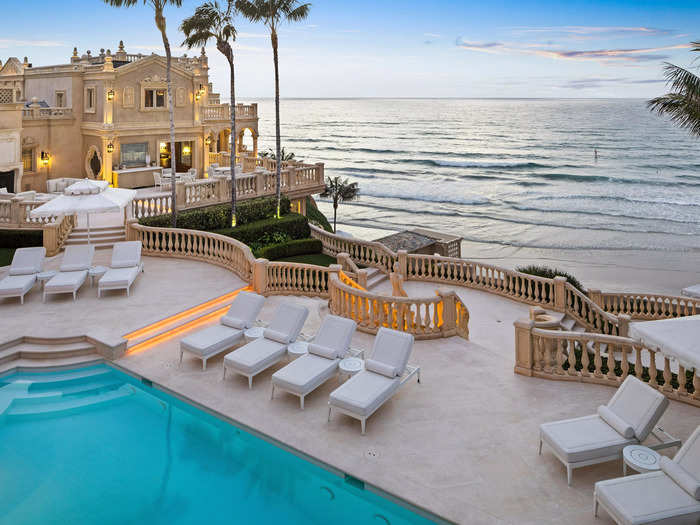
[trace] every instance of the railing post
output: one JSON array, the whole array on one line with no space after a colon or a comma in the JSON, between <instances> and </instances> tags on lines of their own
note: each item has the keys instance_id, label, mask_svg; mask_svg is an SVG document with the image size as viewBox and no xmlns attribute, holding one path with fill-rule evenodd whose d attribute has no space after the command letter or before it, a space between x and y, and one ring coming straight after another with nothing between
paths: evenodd
<instances>
[{"instance_id":1,"label":"railing post","mask_svg":"<svg viewBox=\"0 0 700 525\"><path fill-rule=\"evenodd\" d=\"M601 290L597 289L588 289L587 292L589 299L599 306L604 309L603 307L602 300L602 294Z\"/></svg>"},{"instance_id":2,"label":"railing post","mask_svg":"<svg viewBox=\"0 0 700 525\"><path fill-rule=\"evenodd\" d=\"M186 203L186 199L185 184L182 182L178 181L175 182L176 186L176 209L180 210L184 208Z\"/></svg>"},{"instance_id":3,"label":"railing post","mask_svg":"<svg viewBox=\"0 0 700 525\"><path fill-rule=\"evenodd\" d=\"M407 250L397 250L398 265L398 269L394 266L394 271L398 273L402 276L404 280L407 280Z\"/></svg>"},{"instance_id":4,"label":"railing post","mask_svg":"<svg viewBox=\"0 0 700 525\"><path fill-rule=\"evenodd\" d=\"M138 234L137 230L132 226L137 223L138 223L138 219L130 219L126 221L126 241L134 241L138 240Z\"/></svg>"},{"instance_id":5,"label":"railing post","mask_svg":"<svg viewBox=\"0 0 700 525\"><path fill-rule=\"evenodd\" d=\"M296 170L295 166L290 164L287 168L288 175L287 186L287 191L293 191L296 185Z\"/></svg>"},{"instance_id":6,"label":"railing post","mask_svg":"<svg viewBox=\"0 0 700 525\"><path fill-rule=\"evenodd\" d=\"M265 173L258 172L256 175L256 196L261 196L265 194Z\"/></svg>"},{"instance_id":7,"label":"railing post","mask_svg":"<svg viewBox=\"0 0 700 525\"><path fill-rule=\"evenodd\" d=\"M343 268L338 264L330 264L329 267L329 272L328 277L329 281L329 309L331 313L336 314L340 313L333 309L335 306L333 301L334 297L333 290L331 284L333 279L339 279L339 273Z\"/></svg>"},{"instance_id":8,"label":"railing post","mask_svg":"<svg viewBox=\"0 0 700 525\"><path fill-rule=\"evenodd\" d=\"M264 295L267 289L267 268L269 263L268 259L260 258L255 260L253 268L253 277L252 282L253 290L260 295Z\"/></svg>"},{"instance_id":9,"label":"railing post","mask_svg":"<svg viewBox=\"0 0 700 525\"><path fill-rule=\"evenodd\" d=\"M15 197L11 199L10 219L10 223L15 225L21 226L23 217L23 212L24 208L20 205L24 200L20 197Z\"/></svg>"},{"instance_id":10,"label":"railing post","mask_svg":"<svg viewBox=\"0 0 700 525\"><path fill-rule=\"evenodd\" d=\"M440 297L443 305L442 314L442 323L441 330L444 337L448 337L456 334L456 314L455 293L447 289L439 289L438 294Z\"/></svg>"},{"instance_id":11,"label":"railing post","mask_svg":"<svg viewBox=\"0 0 700 525\"><path fill-rule=\"evenodd\" d=\"M567 279L561 276L557 276L553 278L554 284L554 310L561 312L565 311L566 305L566 286Z\"/></svg>"},{"instance_id":12,"label":"railing post","mask_svg":"<svg viewBox=\"0 0 700 525\"><path fill-rule=\"evenodd\" d=\"M628 314L618 314L618 335L621 337L628 337L629 325L631 318Z\"/></svg>"},{"instance_id":13,"label":"railing post","mask_svg":"<svg viewBox=\"0 0 700 525\"><path fill-rule=\"evenodd\" d=\"M316 170L317 180L318 184L324 184L325 180L324 163L319 162L315 164L316 168Z\"/></svg>"},{"instance_id":14,"label":"railing post","mask_svg":"<svg viewBox=\"0 0 700 525\"><path fill-rule=\"evenodd\" d=\"M357 273L357 282L360 286L366 290L367 288L368 273L367 269L359 269Z\"/></svg>"},{"instance_id":15,"label":"railing post","mask_svg":"<svg viewBox=\"0 0 700 525\"><path fill-rule=\"evenodd\" d=\"M43 230L43 245L46 251L46 255L50 257L56 255L58 252L58 229L60 225L60 222L55 222L44 225Z\"/></svg>"},{"instance_id":16,"label":"railing post","mask_svg":"<svg viewBox=\"0 0 700 525\"><path fill-rule=\"evenodd\" d=\"M515 361L514 372L518 374L529 376L533 375L532 371L534 363L532 336L531 332L534 325L534 321L524 319L514 321L515 333Z\"/></svg>"}]
</instances>

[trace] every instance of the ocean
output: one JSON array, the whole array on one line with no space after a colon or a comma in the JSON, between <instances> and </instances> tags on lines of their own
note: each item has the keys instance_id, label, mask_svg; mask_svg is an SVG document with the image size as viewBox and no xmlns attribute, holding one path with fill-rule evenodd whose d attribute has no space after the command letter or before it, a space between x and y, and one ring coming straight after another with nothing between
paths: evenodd
<instances>
[{"instance_id":1,"label":"ocean","mask_svg":"<svg viewBox=\"0 0 700 525\"><path fill-rule=\"evenodd\" d=\"M282 146L307 162L325 162L326 176L341 176L359 184L361 196L356 202L342 204L338 211L338 228L368 238L380 237L389 232L417 226L458 234L464 238L463 256L471 258L547 257L556 261L605 259L604 251L672 254L672 260L700 262L700 141L647 109L644 100L596 99L282 99ZM274 101L259 99L260 149L274 148ZM332 218L332 206L318 198L320 209Z\"/></svg>"}]
</instances>

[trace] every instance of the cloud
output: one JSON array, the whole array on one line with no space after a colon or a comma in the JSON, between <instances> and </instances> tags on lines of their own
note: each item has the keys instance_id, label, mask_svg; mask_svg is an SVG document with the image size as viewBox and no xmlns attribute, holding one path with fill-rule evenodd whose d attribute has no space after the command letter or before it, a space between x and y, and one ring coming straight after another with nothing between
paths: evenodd
<instances>
[{"instance_id":1,"label":"cloud","mask_svg":"<svg viewBox=\"0 0 700 525\"><path fill-rule=\"evenodd\" d=\"M597 38L605 38L635 36L645 36L652 37L673 35L677 31L673 30L641 26L555 26L551 27L518 27L512 28L513 34L547 34L570 39L583 40Z\"/></svg>"},{"instance_id":2,"label":"cloud","mask_svg":"<svg viewBox=\"0 0 700 525\"><path fill-rule=\"evenodd\" d=\"M667 59L668 55L659 53L663 51L688 48L689 44L682 44L645 48L576 50L556 49L546 49L553 46L551 43L543 44L530 44L495 42L481 42L465 41L458 37L456 44L460 48L470 51L482 52L496 54L521 54L537 56L554 59L584 61L615 62L634 62L657 61Z\"/></svg>"},{"instance_id":3,"label":"cloud","mask_svg":"<svg viewBox=\"0 0 700 525\"><path fill-rule=\"evenodd\" d=\"M63 47L67 45L64 42L48 40L28 40L6 39L0 39L0 48L19 47Z\"/></svg>"},{"instance_id":4,"label":"cloud","mask_svg":"<svg viewBox=\"0 0 700 525\"><path fill-rule=\"evenodd\" d=\"M568 89L573 89L577 90L593 88L598 88L613 84L643 84L664 83L664 79L632 79L624 77L589 77L569 80L564 84L557 87Z\"/></svg>"},{"instance_id":5,"label":"cloud","mask_svg":"<svg viewBox=\"0 0 700 525\"><path fill-rule=\"evenodd\" d=\"M441 36L441 34L433 33L424 33L423 36L430 38L440 38Z\"/></svg>"}]
</instances>

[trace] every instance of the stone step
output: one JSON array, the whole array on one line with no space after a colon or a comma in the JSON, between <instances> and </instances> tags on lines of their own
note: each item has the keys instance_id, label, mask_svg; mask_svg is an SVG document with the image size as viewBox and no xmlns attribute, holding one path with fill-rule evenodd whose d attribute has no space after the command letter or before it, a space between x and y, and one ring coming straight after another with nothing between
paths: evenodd
<instances>
[{"instance_id":1,"label":"stone step","mask_svg":"<svg viewBox=\"0 0 700 525\"><path fill-rule=\"evenodd\" d=\"M110 404L123 400L127 397L133 395L135 388L131 385L125 384L117 389L94 395L82 397L77 397L61 398L56 400L48 399L43 403L39 403L22 406L16 406L13 402L3 414L9 418L19 418L33 416L45 416L64 415L78 412L83 409Z\"/></svg>"},{"instance_id":2,"label":"stone step","mask_svg":"<svg viewBox=\"0 0 700 525\"><path fill-rule=\"evenodd\" d=\"M383 282L388 280L389 276L385 274L380 272L380 273L374 275L370 278L368 276L367 285L367 290L371 290Z\"/></svg>"},{"instance_id":3,"label":"stone step","mask_svg":"<svg viewBox=\"0 0 700 525\"><path fill-rule=\"evenodd\" d=\"M22 343L0 350L0 364L6 363L13 360L20 359L40 359L62 357L76 357L95 353L95 348L93 344L88 342L73 342L75 343L52 344L26 343Z\"/></svg>"},{"instance_id":4,"label":"stone step","mask_svg":"<svg viewBox=\"0 0 700 525\"><path fill-rule=\"evenodd\" d=\"M90 239L96 239L125 236L125 229L121 228L122 229L118 229L99 231L90 231ZM74 238L77 239L87 239L88 235L87 230L83 231L76 231L74 230L69 236L70 239Z\"/></svg>"},{"instance_id":5,"label":"stone step","mask_svg":"<svg viewBox=\"0 0 700 525\"><path fill-rule=\"evenodd\" d=\"M13 379L13 381L21 381L31 383L33 389L45 387L50 389L59 387L63 385L70 385L73 381L88 380L93 380L111 374L111 370L104 367L95 367L93 368L82 368L78 370L58 371L54 374L49 375L45 374L40 375L33 373L18 373Z\"/></svg>"},{"instance_id":6,"label":"stone step","mask_svg":"<svg viewBox=\"0 0 700 525\"><path fill-rule=\"evenodd\" d=\"M65 368L69 369L78 366L97 364L104 362L104 358L97 352L83 355L67 357L59 357L40 359L33 359L21 358L8 361L0 364L0 374L13 371L19 372L60 370Z\"/></svg>"}]
</instances>

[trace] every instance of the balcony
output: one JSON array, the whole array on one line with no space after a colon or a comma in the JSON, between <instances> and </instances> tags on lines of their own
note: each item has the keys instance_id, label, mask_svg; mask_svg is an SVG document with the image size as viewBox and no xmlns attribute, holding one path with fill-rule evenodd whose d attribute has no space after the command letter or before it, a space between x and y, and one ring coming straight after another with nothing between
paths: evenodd
<instances>
[{"instance_id":1,"label":"balcony","mask_svg":"<svg viewBox=\"0 0 700 525\"><path fill-rule=\"evenodd\" d=\"M207 122L226 121L230 120L230 104L210 104L202 107L203 121ZM236 113L235 115L237 119L257 119L257 104L243 105L245 104L236 104Z\"/></svg>"},{"instance_id":2,"label":"balcony","mask_svg":"<svg viewBox=\"0 0 700 525\"><path fill-rule=\"evenodd\" d=\"M30 107L22 109L22 115L23 119L28 120L55 119L73 119L73 113L72 108L58 107Z\"/></svg>"}]
</instances>

